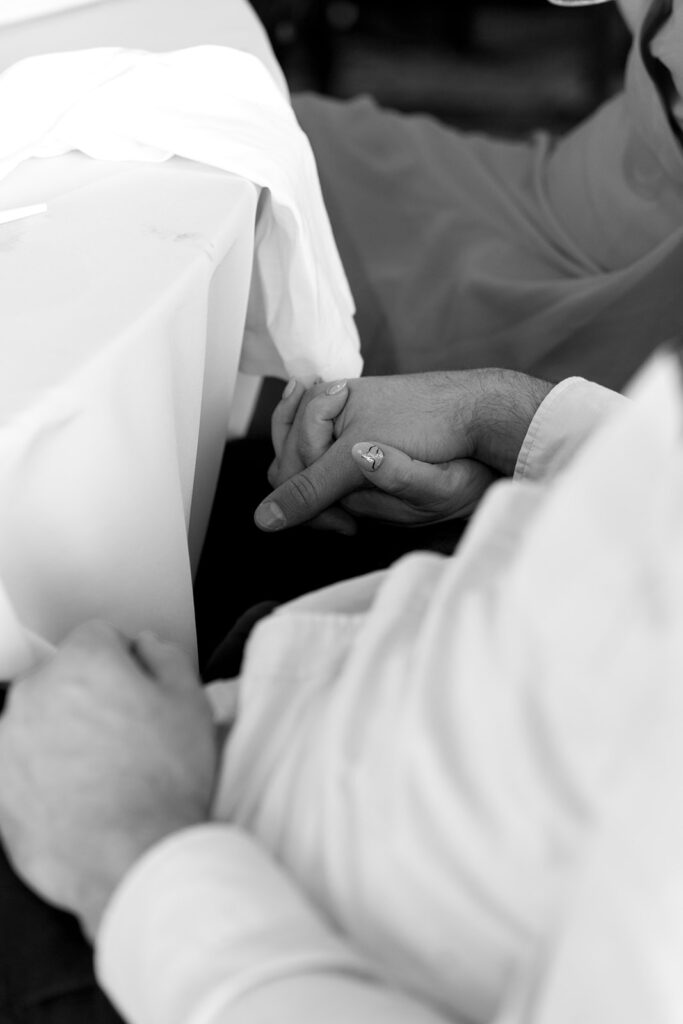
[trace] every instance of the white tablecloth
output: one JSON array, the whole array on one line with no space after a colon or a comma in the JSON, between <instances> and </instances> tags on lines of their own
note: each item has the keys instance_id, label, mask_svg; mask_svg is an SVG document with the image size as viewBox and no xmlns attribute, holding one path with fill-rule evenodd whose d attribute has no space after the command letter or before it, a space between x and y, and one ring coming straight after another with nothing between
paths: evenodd
<instances>
[{"instance_id":1,"label":"white tablecloth","mask_svg":"<svg viewBox=\"0 0 683 1024\"><path fill-rule=\"evenodd\" d=\"M205 44L230 46L253 54L263 61L283 92L287 92L286 81L271 47L264 29L247 0L98 0L97 3L2 27L0 34L0 72L21 59L38 54L104 46L117 46L162 52Z\"/></svg>"},{"instance_id":2,"label":"white tablecloth","mask_svg":"<svg viewBox=\"0 0 683 1024\"><path fill-rule=\"evenodd\" d=\"M226 435L243 431L250 396L242 407L233 400L236 382L254 380L237 374L250 289L259 190L250 180L176 157L162 164L99 162L74 153L58 158L28 161L0 183L0 209L47 201L48 213L0 226L0 585L0 679L20 669L36 654L25 638L35 636L54 644L77 622L99 615L132 634L146 627L196 653L192 585ZM175 0L112 0L3 31L3 56L8 53L5 33L16 33L12 57L20 58L30 33L66 20L89 19L84 45L149 45L152 34L160 50L177 45L181 19L165 18L185 10L187 33L183 42L209 41L210 7L228 44L226 15L232 11L240 45L273 63L260 24L243 0L179 3ZM112 20L104 37L92 35L104 14ZM34 53L50 49L48 37L33 36ZM197 40L190 29L203 19L204 40ZM281 364L265 362L262 373L281 373ZM136 7L134 31L122 15ZM52 33L50 38L69 48L67 36Z\"/></svg>"}]
</instances>

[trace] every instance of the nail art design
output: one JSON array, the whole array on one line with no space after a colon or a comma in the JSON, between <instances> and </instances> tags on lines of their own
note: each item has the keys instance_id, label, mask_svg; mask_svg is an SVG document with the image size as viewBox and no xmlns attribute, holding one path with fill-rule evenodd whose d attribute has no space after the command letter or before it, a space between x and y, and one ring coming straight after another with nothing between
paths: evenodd
<instances>
[{"instance_id":1,"label":"nail art design","mask_svg":"<svg viewBox=\"0 0 683 1024\"><path fill-rule=\"evenodd\" d=\"M368 447L366 451L358 450L359 457L367 464L366 468L372 472L376 471L382 463L384 456L383 450L377 444L373 444Z\"/></svg>"}]
</instances>

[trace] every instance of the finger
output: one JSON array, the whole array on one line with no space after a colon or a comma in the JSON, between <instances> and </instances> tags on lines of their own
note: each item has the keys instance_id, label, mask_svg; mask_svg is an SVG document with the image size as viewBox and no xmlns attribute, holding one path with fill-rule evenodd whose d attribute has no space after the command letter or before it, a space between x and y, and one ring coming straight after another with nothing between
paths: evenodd
<instances>
[{"instance_id":1,"label":"finger","mask_svg":"<svg viewBox=\"0 0 683 1024\"><path fill-rule=\"evenodd\" d=\"M61 642L53 655L16 679L10 689L9 704L16 712L30 716L34 707L45 709L53 701L63 704L65 698L79 693L87 695L87 700L100 705L112 685L138 687L150 679L148 671L132 653L130 640L108 622L92 619L72 629Z\"/></svg>"},{"instance_id":2,"label":"finger","mask_svg":"<svg viewBox=\"0 0 683 1024\"><path fill-rule=\"evenodd\" d=\"M133 643L132 648L135 655L142 663L153 678L178 690L196 689L198 685L198 677L188 655L177 645L164 642L151 631L142 631Z\"/></svg>"},{"instance_id":3,"label":"finger","mask_svg":"<svg viewBox=\"0 0 683 1024\"><path fill-rule=\"evenodd\" d=\"M276 457L280 457L285 440L293 424L301 400L306 390L304 384L292 377L285 386L281 399L273 411L271 418L271 438Z\"/></svg>"},{"instance_id":4,"label":"finger","mask_svg":"<svg viewBox=\"0 0 683 1024\"><path fill-rule=\"evenodd\" d=\"M335 532L351 536L357 534L357 524L353 516L348 514L339 505L322 512L309 521L308 525L317 530ZM279 463L275 459L269 468L267 476L272 489L277 488L286 478L282 478L279 474Z\"/></svg>"},{"instance_id":5,"label":"finger","mask_svg":"<svg viewBox=\"0 0 683 1024\"><path fill-rule=\"evenodd\" d=\"M402 522L415 521L415 513L420 514L421 521L433 521L437 518L469 515L484 491L496 476L489 468L471 459L454 460L446 463L432 464L414 460L398 449L370 442L362 442L353 446L352 457L366 478L373 486L372 490L359 491L345 499L344 506L355 515L370 515Z\"/></svg>"},{"instance_id":6,"label":"finger","mask_svg":"<svg viewBox=\"0 0 683 1024\"><path fill-rule=\"evenodd\" d=\"M412 504L420 505L430 501L447 499L453 497L453 483L452 474L448 471L454 463L432 464L413 459L402 451L385 444L380 445L375 442L360 442L353 446L351 454L359 469L374 487Z\"/></svg>"},{"instance_id":7,"label":"finger","mask_svg":"<svg viewBox=\"0 0 683 1024\"><path fill-rule=\"evenodd\" d=\"M271 463L267 471L266 475L268 482L273 489L278 486L280 482L279 469L279 461L276 457Z\"/></svg>"},{"instance_id":8,"label":"finger","mask_svg":"<svg viewBox=\"0 0 683 1024\"><path fill-rule=\"evenodd\" d=\"M104 674L101 670L103 666L131 660L130 639L110 623L103 620L90 620L72 629L61 642L51 662L46 664L58 664L64 677L70 674L73 680L92 676L94 686ZM40 666L28 676L42 682L44 675Z\"/></svg>"},{"instance_id":9,"label":"finger","mask_svg":"<svg viewBox=\"0 0 683 1024\"><path fill-rule=\"evenodd\" d=\"M347 381L343 379L332 382L321 392L317 394L309 401L302 414L299 443L299 453L305 464L309 465L323 454L334 440L334 422L345 406L349 396Z\"/></svg>"},{"instance_id":10,"label":"finger","mask_svg":"<svg viewBox=\"0 0 683 1024\"><path fill-rule=\"evenodd\" d=\"M271 532L294 526L309 521L338 502L341 497L355 489L362 481L363 477L354 462L347 444L338 441L334 443L320 459L292 476L268 495L255 511L254 518L255 524L264 531Z\"/></svg>"},{"instance_id":11,"label":"finger","mask_svg":"<svg viewBox=\"0 0 683 1024\"><path fill-rule=\"evenodd\" d=\"M396 525L410 526L434 522L436 518L443 518L443 513L432 510L418 509L411 503L379 490L368 490L355 493L342 500L344 509L357 520L371 519Z\"/></svg>"},{"instance_id":12,"label":"finger","mask_svg":"<svg viewBox=\"0 0 683 1024\"><path fill-rule=\"evenodd\" d=\"M128 642L121 632L109 622L98 619L93 619L85 622L73 628L66 636L59 646L60 651L77 650L81 652L97 652L104 649L119 650L126 647Z\"/></svg>"},{"instance_id":13,"label":"finger","mask_svg":"<svg viewBox=\"0 0 683 1024\"><path fill-rule=\"evenodd\" d=\"M288 444L284 443L276 458L277 466L271 478L272 485L277 486L306 466L311 464L321 457L334 441L335 420L342 411L349 397L348 383L344 378L326 385L323 389L313 388L308 390L305 400L299 404Z\"/></svg>"}]
</instances>

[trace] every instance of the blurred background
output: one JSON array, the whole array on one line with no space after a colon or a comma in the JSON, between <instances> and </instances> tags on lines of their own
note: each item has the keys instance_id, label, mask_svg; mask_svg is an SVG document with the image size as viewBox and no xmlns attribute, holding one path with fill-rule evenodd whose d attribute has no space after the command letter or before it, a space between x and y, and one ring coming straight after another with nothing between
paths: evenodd
<instances>
[{"instance_id":1,"label":"blurred background","mask_svg":"<svg viewBox=\"0 0 683 1024\"><path fill-rule=\"evenodd\" d=\"M543 0L309 0L253 0L293 91L310 89L343 98L366 93L393 109L430 113L465 130L481 130L512 137L543 127L553 131L566 131L620 87L630 38L614 2L575 9L561 9Z\"/></svg>"}]
</instances>

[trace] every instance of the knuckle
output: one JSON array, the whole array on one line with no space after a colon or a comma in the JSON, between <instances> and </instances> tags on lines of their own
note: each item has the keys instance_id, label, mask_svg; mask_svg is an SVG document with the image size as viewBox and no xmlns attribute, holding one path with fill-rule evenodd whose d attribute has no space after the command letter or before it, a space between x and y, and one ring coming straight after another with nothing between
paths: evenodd
<instances>
[{"instance_id":1,"label":"knuckle","mask_svg":"<svg viewBox=\"0 0 683 1024\"><path fill-rule=\"evenodd\" d=\"M311 401L319 392L320 388L320 384L313 384L305 390L301 397L297 413L299 417L304 416Z\"/></svg>"},{"instance_id":2,"label":"knuckle","mask_svg":"<svg viewBox=\"0 0 683 1024\"><path fill-rule=\"evenodd\" d=\"M103 620L91 620L76 628L69 636L57 653L57 663L60 669L61 686L76 690L85 682L94 686L99 684L109 667L118 663L126 645L123 637L115 627Z\"/></svg>"},{"instance_id":3,"label":"knuckle","mask_svg":"<svg viewBox=\"0 0 683 1024\"><path fill-rule=\"evenodd\" d=\"M319 458L327 449L330 443L331 438L311 435L302 437L299 452L301 460L305 466L309 466Z\"/></svg>"},{"instance_id":4,"label":"knuckle","mask_svg":"<svg viewBox=\"0 0 683 1024\"><path fill-rule=\"evenodd\" d=\"M320 499L320 494L319 489L313 478L304 470L290 479L288 482L288 487L289 493L295 504L302 505L307 508L317 506Z\"/></svg>"},{"instance_id":5,"label":"knuckle","mask_svg":"<svg viewBox=\"0 0 683 1024\"><path fill-rule=\"evenodd\" d=\"M118 635L114 627L103 619L92 619L75 627L70 634L68 640L70 646L78 646L85 649L96 649L105 644L111 643Z\"/></svg>"},{"instance_id":6,"label":"knuckle","mask_svg":"<svg viewBox=\"0 0 683 1024\"><path fill-rule=\"evenodd\" d=\"M325 390L316 390L311 396L304 410L304 416L309 420L320 415L328 403L325 401L327 397Z\"/></svg>"}]
</instances>

